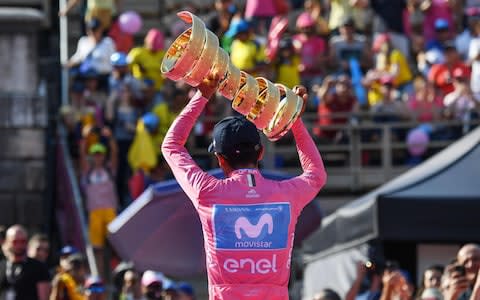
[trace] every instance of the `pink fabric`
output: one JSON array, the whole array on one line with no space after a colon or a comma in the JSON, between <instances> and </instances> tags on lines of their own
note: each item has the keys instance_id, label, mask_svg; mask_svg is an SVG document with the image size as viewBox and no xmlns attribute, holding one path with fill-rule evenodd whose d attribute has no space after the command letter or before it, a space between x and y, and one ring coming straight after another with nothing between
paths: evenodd
<instances>
[{"instance_id":1,"label":"pink fabric","mask_svg":"<svg viewBox=\"0 0 480 300\"><path fill-rule=\"evenodd\" d=\"M321 71L318 67L318 57L324 54L326 50L326 43L322 37L316 36L309 37L303 34L299 34L294 36L294 44L300 54L301 62L304 65L305 69L302 75L311 74L321 74Z\"/></svg>"},{"instance_id":2,"label":"pink fabric","mask_svg":"<svg viewBox=\"0 0 480 300\"><path fill-rule=\"evenodd\" d=\"M275 0L247 0L245 11L245 16L248 20L249 19L256 16L263 17L272 17L276 15L276 9L274 3Z\"/></svg>"},{"instance_id":3,"label":"pink fabric","mask_svg":"<svg viewBox=\"0 0 480 300\"><path fill-rule=\"evenodd\" d=\"M433 0L432 5L425 15L424 26L424 34L426 41L431 40L435 38L435 30L434 25L436 20L441 18L447 20L449 23L449 29L451 34L455 33L454 32L453 13L447 1L443 0Z\"/></svg>"},{"instance_id":4,"label":"pink fabric","mask_svg":"<svg viewBox=\"0 0 480 300\"><path fill-rule=\"evenodd\" d=\"M438 19L446 19L449 23L449 29L451 34L455 33L454 32L453 19L453 14L452 10L448 4L446 0L433 0L430 9L424 14L423 29L424 37L426 41L434 40L435 36L435 21ZM411 25L410 27L409 11L406 8L403 12L403 22L405 34L410 37L412 33Z\"/></svg>"},{"instance_id":5,"label":"pink fabric","mask_svg":"<svg viewBox=\"0 0 480 300\"><path fill-rule=\"evenodd\" d=\"M208 100L196 93L174 122L168 132L162 146L162 153L181 187L191 200L199 215L203 231L209 287L209 300L227 299L278 300L287 300L291 253L294 239L295 224L303 207L315 197L326 181L326 174L320 154L301 120L297 121L292 128L304 174L285 181L274 181L264 178L257 169L243 169L234 171L227 179L217 179L202 170L194 161L184 146L192 129Z\"/></svg>"},{"instance_id":6,"label":"pink fabric","mask_svg":"<svg viewBox=\"0 0 480 300\"><path fill-rule=\"evenodd\" d=\"M423 122L430 122L434 121L434 111L443 108L443 103L441 97L437 97L432 101L418 101L414 95L407 104L410 110L415 113L418 113L418 121Z\"/></svg>"}]
</instances>

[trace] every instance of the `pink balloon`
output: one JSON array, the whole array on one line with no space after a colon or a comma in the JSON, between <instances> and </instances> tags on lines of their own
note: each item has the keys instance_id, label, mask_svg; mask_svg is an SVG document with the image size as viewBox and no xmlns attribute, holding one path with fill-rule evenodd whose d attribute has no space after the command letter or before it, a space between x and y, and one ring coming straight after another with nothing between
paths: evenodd
<instances>
[{"instance_id":1,"label":"pink balloon","mask_svg":"<svg viewBox=\"0 0 480 300\"><path fill-rule=\"evenodd\" d=\"M414 156L420 156L424 154L428 147L429 140L429 136L423 130L419 129L415 129L410 132L407 137L407 144L409 153Z\"/></svg>"},{"instance_id":2,"label":"pink balloon","mask_svg":"<svg viewBox=\"0 0 480 300\"><path fill-rule=\"evenodd\" d=\"M131 34L135 34L140 31L140 30L142 26L142 19L139 14L133 11L129 11L122 13L119 18L119 25L121 30L126 33Z\"/></svg>"}]
</instances>

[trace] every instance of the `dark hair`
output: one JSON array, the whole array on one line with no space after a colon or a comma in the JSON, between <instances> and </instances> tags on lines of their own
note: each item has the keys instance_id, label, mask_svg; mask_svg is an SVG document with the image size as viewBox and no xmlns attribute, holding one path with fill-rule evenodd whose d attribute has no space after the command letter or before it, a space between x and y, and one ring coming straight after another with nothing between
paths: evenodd
<instances>
[{"instance_id":1,"label":"dark hair","mask_svg":"<svg viewBox=\"0 0 480 300\"><path fill-rule=\"evenodd\" d=\"M49 239L47 235L42 233L38 233L36 234L35 234L30 238L29 243L36 242L49 242Z\"/></svg>"},{"instance_id":2,"label":"dark hair","mask_svg":"<svg viewBox=\"0 0 480 300\"><path fill-rule=\"evenodd\" d=\"M81 254L77 253L78 254L73 254L68 257L67 259L69 264L70 264L71 270L77 271L85 267L86 267L86 261L85 257Z\"/></svg>"},{"instance_id":3,"label":"dark hair","mask_svg":"<svg viewBox=\"0 0 480 300\"><path fill-rule=\"evenodd\" d=\"M244 145L239 145L239 149L248 149L242 151L238 154L232 154L224 155L226 154L221 154L233 169L239 169L244 167L248 165L256 165L258 162L262 147L258 150L253 149L254 146L249 144L248 145Z\"/></svg>"},{"instance_id":4,"label":"dark hair","mask_svg":"<svg viewBox=\"0 0 480 300\"><path fill-rule=\"evenodd\" d=\"M327 289L323 289L319 294L314 297L314 300L341 300L340 296L333 290L331 289L325 288Z\"/></svg>"},{"instance_id":5,"label":"dark hair","mask_svg":"<svg viewBox=\"0 0 480 300\"><path fill-rule=\"evenodd\" d=\"M0 225L0 239L1 239L5 240L6 236L7 227L3 225Z\"/></svg>"},{"instance_id":6,"label":"dark hair","mask_svg":"<svg viewBox=\"0 0 480 300\"><path fill-rule=\"evenodd\" d=\"M436 265L434 265L429 266L426 270L425 268L424 274L427 271L437 271L443 274L444 270L445 269L443 265L434 264Z\"/></svg>"}]
</instances>

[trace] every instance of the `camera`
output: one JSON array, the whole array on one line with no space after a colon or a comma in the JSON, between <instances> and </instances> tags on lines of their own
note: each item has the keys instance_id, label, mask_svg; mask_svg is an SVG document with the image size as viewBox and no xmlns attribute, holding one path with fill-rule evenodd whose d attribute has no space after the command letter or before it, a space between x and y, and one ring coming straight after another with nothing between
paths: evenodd
<instances>
[{"instance_id":1,"label":"camera","mask_svg":"<svg viewBox=\"0 0 480 300\"><path fill-rule=\"evenodd\" d=\"M462 265L455 265L452 270L451 272L454 273L454 272L457 273L461 276L465 276L466 274L466 270L464 266Z\"/></svg>"}]
</instances>

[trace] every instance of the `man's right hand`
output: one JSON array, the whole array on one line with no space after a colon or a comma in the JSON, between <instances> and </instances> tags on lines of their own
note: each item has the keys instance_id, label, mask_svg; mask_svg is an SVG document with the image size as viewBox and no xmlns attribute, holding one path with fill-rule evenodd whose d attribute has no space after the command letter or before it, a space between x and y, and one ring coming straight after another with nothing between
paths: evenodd
<instances>
[{"instance_id":1,"label":"man's right hand","mask_svg":"<svg viewBox=\"0 0 480 300\"><path fill-rule=\"evenodd\" d=\"M201 93L204 98L210 99L212 95L216 92L219 83L220 77L218 74L209 74L207 78L198 85L198 89Z\"/></svg>"},{"instance_id":2,"label":"man's right hand","mask_svg":"<svg viewBox=\"0 0 480 300\"><path fill-rule=\"evenodd\" d=\"M293 87L293 92L303 99L303 106L300 115L302 115L306 108L308 99L308 94L307 90L304 86L300 85L298 85Z\"/></svg>"}]
</instances>

